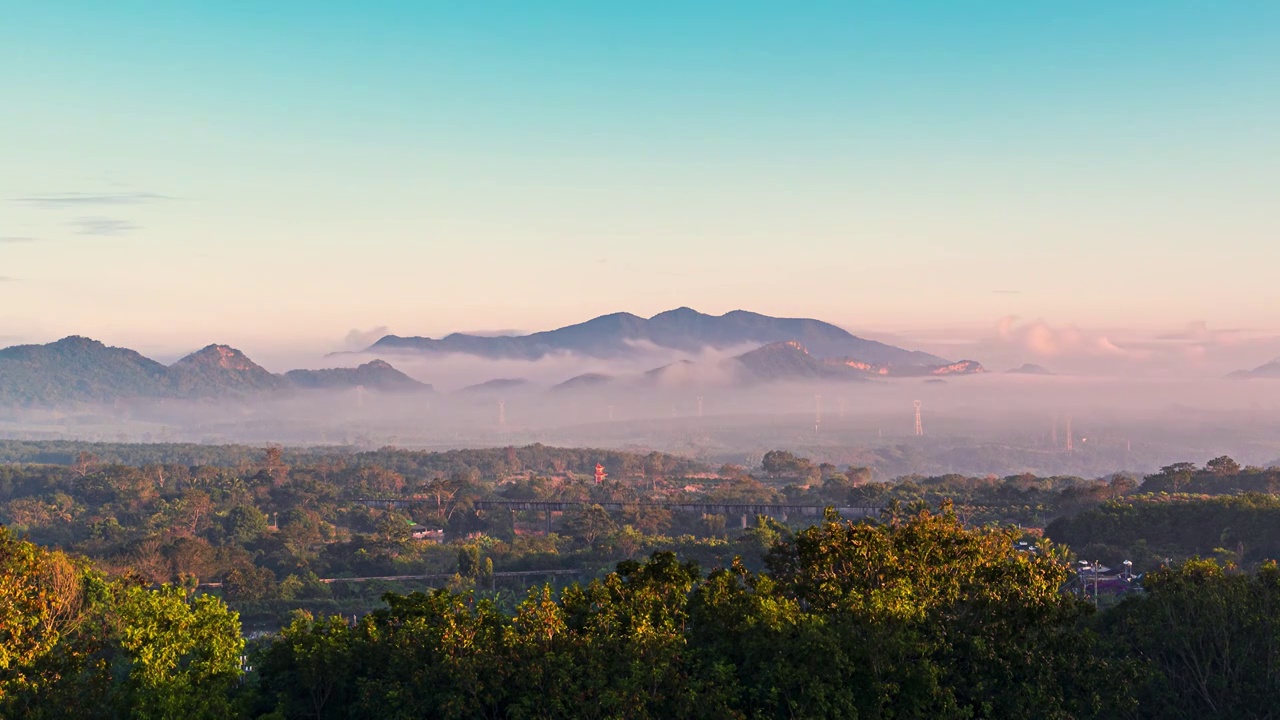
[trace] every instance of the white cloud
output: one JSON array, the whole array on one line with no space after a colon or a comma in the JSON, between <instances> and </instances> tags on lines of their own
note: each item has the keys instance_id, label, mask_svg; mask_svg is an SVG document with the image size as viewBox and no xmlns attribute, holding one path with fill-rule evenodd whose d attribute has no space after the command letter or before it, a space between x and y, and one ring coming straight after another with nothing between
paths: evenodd
<instances>
[{"instance_id":1,"label":"white cloud","mask_svg":"<svg viewBox=\"0 0 1280 720\"><path fill-rule=\"evenodd\" d=\"M1150 376L1155 375L1217 377L1238 369L1257 367L1280 354L1280 334L1266 330L1212 327L1206 321L1190 321L1175 329L1099 328L1006 316L982 329L972 327L942 328L895 336L893 342L904 347L927 350L952 359L977 359L991 370L1000 371L1026 363L1038 363L1057 373L1126 376Z\"/></svg>"},{"instance_id":2,"label":"white cloud","mask_svg":"<svg viewBox=\"0 0 1280 720\"><path fill-rule=\"evenodd\" d=\"M344 348L348 350L364 350L390 332L386 325L373 328L369 330L352 329L346 335L343 342Z\"/></svg>"},{"instance_id":3,"label":"white cloud","mask_svg":"<svg viewBox=\"0 0 1280 720\"><path fill-rule=\"evenodd\" d=\"M1027 353L1036 358L1045 359L1066 356L1111 357L1128 358L1138 357L1141 353L1121 347L1111 340L1106 333L1081 329L1075 325L1053 326L1043 320L1020 322L1016 316L1006 316L997 322L995 336L984 341L989 345Z\"/></svg>"}]
</instances>

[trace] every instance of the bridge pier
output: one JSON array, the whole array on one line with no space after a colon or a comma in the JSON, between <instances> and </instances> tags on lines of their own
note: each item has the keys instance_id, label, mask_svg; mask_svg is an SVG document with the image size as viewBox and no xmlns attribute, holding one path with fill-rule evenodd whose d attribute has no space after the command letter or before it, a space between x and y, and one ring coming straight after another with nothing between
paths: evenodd
<instances>
[{"instance_id":1,"label":"bridge pier","mask_svg":"<svg viewBox=\"0 0 1280 720\"><path fill-rule=\"evenodd\" d=\"M741 528L745 530L748 526L748 517L746 513L741 516Z\"/></svg>"}]
</instances>

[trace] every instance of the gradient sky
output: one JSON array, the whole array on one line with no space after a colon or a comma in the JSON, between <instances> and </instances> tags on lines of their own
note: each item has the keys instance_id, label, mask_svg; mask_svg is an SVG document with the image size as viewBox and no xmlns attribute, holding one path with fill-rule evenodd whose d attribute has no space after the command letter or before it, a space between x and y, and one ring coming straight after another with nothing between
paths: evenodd
<instances>
[{"instance_id":1,"label":"gradient sky","mask_svg":"<svg viewBox=\"0 0 1280 720\"><path fill-rule=\"evenodd\" d=\"M619 309L648 315L681 304L716 313L738 308L828 319L857 331L987 325L1006 315L1086 326L1280 328L1280 2L1059 2L631 3L571 2L401 3L0 0L0 345L79 333L144 348L189 348L206 342L339 344L350 329L386 326L401 334L558 326Z\"/></svg>"}]
</instances>

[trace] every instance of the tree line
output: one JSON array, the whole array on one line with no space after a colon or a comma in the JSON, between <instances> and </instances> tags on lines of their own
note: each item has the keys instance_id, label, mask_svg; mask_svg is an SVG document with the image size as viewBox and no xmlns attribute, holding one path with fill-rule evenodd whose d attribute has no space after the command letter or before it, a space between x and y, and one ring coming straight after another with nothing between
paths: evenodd
<instances>
[{"instance_id":1,"label":"tree line","mask_svg":"<svg viewBox=\"0 0 1280 720\"><path fill-rule=\"evenodd\" d=\"M1047 542L1035 554L1015 550L1015 528L969 528L948 507L875 523L847 521L832 513L815 526L774 537L760 572L734 561L709 573L667 551L620 563L605 577L562 590L534 589L510 612L470 592L439 591L386 595L384 607L357 620L300 613L283 631L243 647L236 616L218 600L186 588L107 578L78 561L0 533L0 713L7 717L62 717L73 707L78 718L296 718L1235 718L1272 716L1280 711L1280 613L1280 574L1273 562L1249 573L1198 560L1148 573L1145 591L1101 612L1071 593L1064 553Z\"/></svg>"}]
</instances>

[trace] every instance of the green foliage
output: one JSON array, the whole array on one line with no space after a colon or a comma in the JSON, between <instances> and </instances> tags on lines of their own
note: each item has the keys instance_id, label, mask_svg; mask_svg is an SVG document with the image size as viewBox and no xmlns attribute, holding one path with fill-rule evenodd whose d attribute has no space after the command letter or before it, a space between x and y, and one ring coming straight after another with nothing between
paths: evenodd
<instances>
[{"instance_id":1,"label":"green foliage","mask_svg":"<svg viewBox=\"0 0 1280 720\"><path fill-rule=\"evenodd\" d=\"M181 588L166 586L156 590L134 587L124 587L116 600L113 619L118 634L119 652L115 659L116 677L124 676L119 702L133 718L215 718L223 716L229 710L228 695L240 673L240 656L244 644L237 615L215 598L205 595L189 599Z\"/></svg>"},{"instance_id":2,"label":"green foliage","mask_svg":"<svg viewBox=\"0 0 1280 720\"><path fill-rule=\"evenodd\" d=\"M1196 556L1211 556L1219 547L1228 550L1238 563L1255 565L1267 559L1280 557L1280 496L1245 494L1233 496L1209 497L1159 495L1143 496L1107 503L1070 518L1058 518L1046 528L1046 535L1055 541L1079 548L1091 545L1103 547L1102 556L1090 558L1114 564L1130 558L1139 572L1153 569L1164 563L1165 558L1180 560Z\"/></svg>"},{"instance_id":3,"label":"green foliage","mask_svg":"<svg viewBox=\"0 0 1280 720\"><path fill-rule=\"evenodd\" d=\"M607 534L615 531L617 527L607 511L599 505L591 505L571 513L564 522L565 530L574 537L579 538L587 545L594 545L598 539Z\"/></svg>"},{"instance_id":4,"label":"green foliage","mask_svg":"<svg viewBox=\"0 0 1280 720\"><path fill-rule=\"evenodd\" d=\"M660 551L644 563L625 561L604 578L565 590L558 602L548 588L531 592L513 615L500 614L490 602L447 591L386 597L388 605L351 628L337 620L299 619L268 648L260 666L263 686L283 717L666 717L1092 717L1102 712L1104 696L1116 692L1107 708L1125 707L1118 673L1093 654L1093 636L1079 627L1091 608L1058 591L1067 571L1054 560L1012 550L1014 531L967 531L953 516L924 514L895 525L852 524L834 517L791 538L762 522L761 534L774 533L773 574L754 574L739 562L704 579L697 566Z\"/></svg>"},{"instance_id":5,"label":"green foliage","mask_svg":"<svg viewBox=\"0 0 1280 720\"><path fill-rule=\"evenodd\" d=\"M129 581L111 581L56 552L46 551L12 537L0 526L0 644L0 717L61 718L73 707L76 717L193 718L223 718L231 707L231 694L240 675L240 656L244 646L237 615L212 596L190 597L184 589L166 585L154 590Z\"/></svg>"},{"instance_id":6,"label":"green foliage","mask_svg":"<svg viewBox=\"0 0 1280 720\"><path fill-rule=\"evenodd\" d=\"M17 346L0 349L0 402L9 405L37 404L46 405L73 402L109 402L121 396L140 397L157 397L165 394L168 368L129 349L109 347L97 341L77 336L71 336L50 344Z\"/></svg>"},{"instance_id":7,"label":"green foliage","mask_svg":"<svg viewBox=\"0 0 1280 720\"><path fill-rule=\"evenodd\" d=\"M480 548L475 545L467 545L460 548L458 552L458 572L462 577L474 579L479 573L481 569Z\"/></svg>"},{"instance_id":8,"label":"green foliage","mask_svg":"<svg viewBox=\"0 0 1280 720\"><path fill-rule=\"evenodd\" d=\"M225 540L232 544L245 544L253 541L265 533L268 527L268 522L264 513L254 506L241 504L233 507L228 511L222 521L225 531Z\"/></svg>"},{"instance_id":9,"label":"green foliage","mask_svg":"<svg viewBox=\"0 0 1280 720\"><path fill-rule=\"evenodd\" d=\"M1111 642L1111 649L1120 661L1141 660L1141 682L1136 688L1141 718L1206 719L1280 716L1280 574L1274 562L1264 565L1256 575L1226 569L1211 561L1190 561L1180 566L1153 571L1144 579L1145 595L1131 597L1103 617L1103 627Z\"/></svg>"},{"instance_id":10,"label":"green foliage","mask_svg":"<svg viewBox=\"0 0 1280 720\"><path fill-rule=\"evenodd\" d=\"M0 525L0 701L42 686L41 670L65 636L75 631L84 619L85 587L88 570L60 553L51 552L12 537L7 529Z\"/></svg>"},{"instance_id":11,"label":"green foliage","mask_svg":"<svg viewBox=\"0 0 1280 720\"><path fill-rule=\"evenodd\" d=\"M765 453L762 459L762 469L770 475L777 476L787 475L792 476L806 476L813 466L809 459L798 457L789 452L780 450L772 450Z\"/></svg>"},{"instance_id":12,"label":"green foliage","mask_svg":"<svg viewBox=\"0 0 1280 720\"><path fill-rule=\"evenodd\" d=\"M1204 496L1137 494L1134 479L918 477L876 484L865 469L815 465L793 455L771 456L771 466L807 468L804 476L775 482L729 466L722 477L679 478L681 459L657 455L618 455L608 483L573 478L576 467L594 468L595 452L534 447L498 451L334 453L258 449L223 465L118 464L85 454L63 465L0 466L0 517L41 543L72 549L86 561L34 545L0 528L0 716L7 717L118 717L425 718L680 717L768 718L1245 717L1277 712L1277 572L1262 559L1280 551L1280 499L1235 492L1268 481L1268 471L1241 469L1228 458L1169 467L1144 481L1214 488ZM1129 556L1143 570L1194 554L1213 554L1256 573L1199 561L1146 575L1146 591L1098 612L1069 593L1068 549L1009 523L1035 524L1057 516L1047 535L1109 565ZM654 499L712 504L781 502L885 507L881 521L851 522L834 513L784 522L765 516L739 531L737 515L679 513L648 504ZM239 617L197 586L197 580L222 582L218 593L266 629L293 608L307 608L253 651L255 672L241 677ZM452 575L448 589L386 594L388 582L321 582L321 576ZM501 583L502 571L564 569L592 581L525 592ZM477 500L502 499L581 503L554 519L536 511L476 509ZM410 520L447 532L445 544L411 537ZM358 502L368 495L412 500L407 510ZM1035 540L1039 552L1016 552L1020 540Z\"/></svg>"},{"instance_id":13,"label":"green foliage","mask_svg":"<svg viewBox=\"0 0 1280 720\"><path fill-rule=\"evenodd\" d=\"M227 573L222 583L224 595L230 601L256 601L270 598L276 595L278 590L274 575L270 570L251 566L242 566L234 568Z\"/></svg>"}]
</instances>

